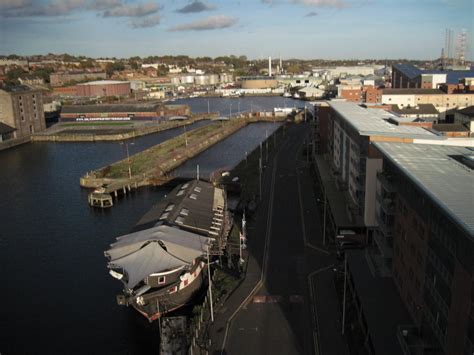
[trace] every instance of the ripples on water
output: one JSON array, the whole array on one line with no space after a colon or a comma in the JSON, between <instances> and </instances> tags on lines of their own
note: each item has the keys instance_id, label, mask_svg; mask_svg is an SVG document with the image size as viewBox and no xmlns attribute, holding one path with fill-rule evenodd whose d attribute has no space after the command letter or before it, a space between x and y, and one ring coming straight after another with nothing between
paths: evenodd
<instances>
[{"instance_id":1,"label":"ripples on water","mask_svg":"<svg viewBox=\"0 0 474 355\"><path fill-rule=\"evenodd\" d=\"M158 351L158 324L150 324L136 312L116 305L115 295L121 293L119 283L109 276L103 252L116 237L127 233L146 211L169 191L162 188L150 188L142 189L122 199L111 210L93 210L87 206L87 191L79 188L79 179L84 173L125 157L125 147L117 142L98 143L37 143L24 145L0 153L0 265L2 273L2 283L0 303L0 354L30 353L67 354L71 353L92 354L149 353ZM265 137L265 132L275 128L272 123L259 123L247 127L197 157L180 169L188 174L198 162L206 173L222 166L233 167ZM181 128L128 141L131 155L183 132ZM267 110L280 105L282 98L246 98L240 100L257 105L267 102ZM204 99L194 99L193 110L198 113ZM228 104L212 98L213 103L211 107ZM207 111L207 98L204 104ZM196 126L208 123L200 122Z\"/></svg>"}]
</instances>

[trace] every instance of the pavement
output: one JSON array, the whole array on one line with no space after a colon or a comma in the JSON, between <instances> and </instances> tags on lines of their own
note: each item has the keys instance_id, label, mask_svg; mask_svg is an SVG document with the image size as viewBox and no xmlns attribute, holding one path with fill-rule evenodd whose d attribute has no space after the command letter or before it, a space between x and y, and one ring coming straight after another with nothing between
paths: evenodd
<instances>
[{"instance_id":1,"label":"pavement","mask_svg":"<svg viewBox=\"0 0 474 355\"><path fill-rule=\"evenodd\" d=\"M303 143L310 130L308 124L290 125L273 159L267 163L264 177L262 201L255 217L254 229L248 231L248 241L246 278L216 313L214 322L210 329L211 343L210 354L263 354L267 353L286 354L348 354L346 342L340 334L340 307L333 280L333 268L336 263L335 257L323 244L318 206L313 189L314 180L309 165L302 154Z\"/></svg>"}]
</instances>

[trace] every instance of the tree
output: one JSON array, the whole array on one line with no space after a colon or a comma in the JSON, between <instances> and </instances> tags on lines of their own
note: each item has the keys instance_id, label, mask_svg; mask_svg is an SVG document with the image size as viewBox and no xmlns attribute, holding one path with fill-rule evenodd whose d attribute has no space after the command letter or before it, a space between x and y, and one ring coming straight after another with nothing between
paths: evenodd
<instances>
[{"instance_id":1,"label":"tree","mask_svg":"<svg viewBox=\"0 0 474 355\"><path fill-rule=\"evenodd\" d=\"M106 68L106 72L109 77L115 72L124 70L125 68L124 64L120 62L116 62L112 63L107 63Z\"/></svg>"}]
</instances>

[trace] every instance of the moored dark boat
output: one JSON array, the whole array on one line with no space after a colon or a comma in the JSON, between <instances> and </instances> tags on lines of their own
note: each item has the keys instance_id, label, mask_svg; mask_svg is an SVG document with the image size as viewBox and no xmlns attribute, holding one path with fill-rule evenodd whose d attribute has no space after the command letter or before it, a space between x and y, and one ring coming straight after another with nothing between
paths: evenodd
<instances>
[{"instance_id":1,"label":"moored dark boat","mask_svg":"<svg viewBox=\"0 0 474 355\"><path fill-rule=\"evenodd\" d=\"M164 199L150 210L140 221L130 234L119 237L105 253L109 260L110 275L122 281L124 287L123 294L117 297L118 303L122 305L130 305L151 321L158 319L163 315L189 303L203 285L203 271L210 255L218 253L225 247L227 234L230 228L226 208L226 198L224 190L204 181L192 181L178 186Z\"/></svg>"}]
</instances>

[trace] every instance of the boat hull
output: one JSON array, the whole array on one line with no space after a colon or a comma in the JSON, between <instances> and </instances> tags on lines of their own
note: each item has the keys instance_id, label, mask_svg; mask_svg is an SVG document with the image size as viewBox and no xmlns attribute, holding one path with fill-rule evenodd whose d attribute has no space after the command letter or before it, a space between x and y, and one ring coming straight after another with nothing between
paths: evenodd
<instances>
[{"instance_id":1,"label":"boat hull","mask_svg":"<svg viewBox=\"0 0 474 355\"><path fill-rule=\"evenodd\" d=\"M175 292L171 293L161 290L154 292L152 292L142 296L144 302L138 301L136 297L130 299L130 305L151 322L158 319L163 316L186 305L188 305L201 288L203 284L203 273L201 268L198 268L199 272L193 280L183 288L181 288Z\"/></svg>"}]
</instances>

